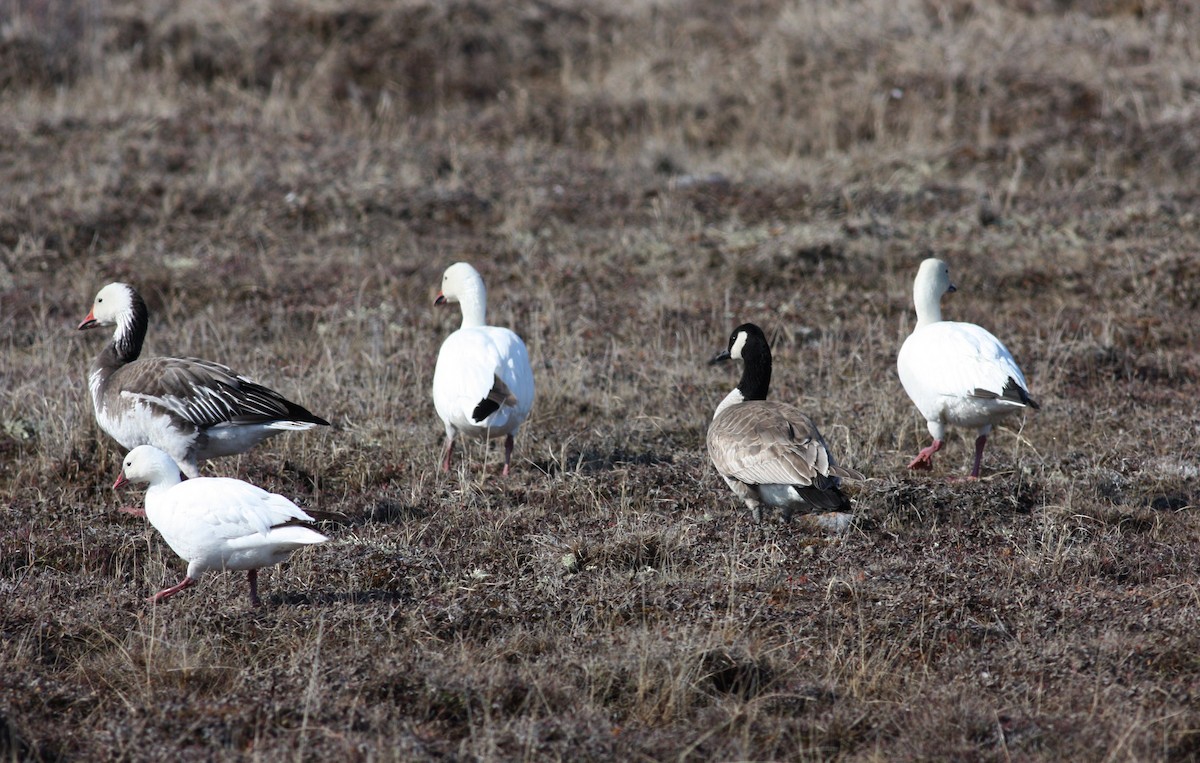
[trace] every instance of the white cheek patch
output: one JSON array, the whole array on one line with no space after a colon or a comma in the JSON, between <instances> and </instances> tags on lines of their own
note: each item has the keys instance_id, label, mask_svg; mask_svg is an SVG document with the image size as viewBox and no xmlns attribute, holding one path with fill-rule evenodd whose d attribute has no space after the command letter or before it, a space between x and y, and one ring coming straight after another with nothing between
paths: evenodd
<instances>
[{"instance_id":1,"label":"white cheek patch","mask_svg":"<svg viewBox=\"0 0 1200 763\"><path fill-rule=\"evenodd\" d=\"M739 332L733 344L730 349L730 357L733 359L742 359L742 351L747 340L748 336L747 332L743 331Z\"/></svg>"}]
</instances>

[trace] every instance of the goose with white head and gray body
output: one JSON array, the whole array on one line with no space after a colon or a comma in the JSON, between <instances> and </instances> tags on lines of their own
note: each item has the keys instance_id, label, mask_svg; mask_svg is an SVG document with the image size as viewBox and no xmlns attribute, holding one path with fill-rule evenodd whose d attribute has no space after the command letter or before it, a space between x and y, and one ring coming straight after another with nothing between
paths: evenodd
<instances>
[{"instance_id":1,"label":"goose with white head and gray body","mask_svg":"<svg viewBox=\"0 0 1200 763\"><path fill-rule=\"evenodd\" d=\"M739 383L718 405L707 435L707 449L715 467L730 488L751 510L756 522L762 522L762 504L781 509L785 522L796 512L821 514L817 523L829 529L843 530L850 522L850 501L840 488L842 479L863 480L861 473L837 465L824 440L811 418L792 405L766 399L771 379L772 359L768 341L758 326L748 323L736 328L730 336L727 349L716 354L709 365L732 359L743 360L743 372Z\"/></svg>"},{"instance_id":2,"label":"goose with white head and gray body","mask_svg":"<svg viewBox=\"0 0 1200 763\"><path fill-rule=\"evenodd\" d=\"M999 339L978 325L943 320L940 305L941 295L957 291L950 280L948 266L942 260L931 258L922 262L914 282L914 301L917 317L916 326L899 351L896 367L903 387L926 421L933 443L922 449L909 465L910 469L927 470L932 468L932 456L943 447L948 425L977 429L974 460L969 479L979 478L984 448L993 426L1008 417L1040 406L1029 394L1025 378L1010 352Z\"/></svg>"},{"instance_id":3,"label":"goose with white head and gray body","mask_svg":"<svg viewBox=\"0 0 1200 763\"><path fill-rule=\"evenodd\" d=\"M288 431L301 431L329 423L295 403L220 364L193 358L139 358L148 326L148 311L142 297L128 284L114 282L101 289L79 330L116 325L113 339L93 361L88 379L96 419L101 429L128 450L149 443L169 454L188 478L198 477L200 461L244 452L269 437Z\"/></svg>"}]
</instances>

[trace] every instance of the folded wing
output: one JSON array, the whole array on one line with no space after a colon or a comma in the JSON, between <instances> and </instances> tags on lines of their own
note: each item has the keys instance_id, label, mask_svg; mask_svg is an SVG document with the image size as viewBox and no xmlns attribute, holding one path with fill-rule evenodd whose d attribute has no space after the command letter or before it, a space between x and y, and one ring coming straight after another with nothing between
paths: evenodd
<instances>
[{"instance_id":1,"label":"folded wing","mask_svg":"<svg viewBox=\"0 0 1200 763\"><path fill-rule=\"evenodd\" d=\"M711 425L708 436L709 451L720 474L750 485L774 484L817 487L823 489L835 484L838 477L863 479L858 473L834 464L824 441L812 420L793 406L761 402L749 402L733 406L722 412Z\"/></svg>"},{"instance_id":2,"label":"folded wing","mask_svg":"<svg viewBox=\"0 0 1200 763\"><path fill-rule=\"evenodd\" d=\"M1007 348L991 333L976 324L943 321L926 326L911 336L902 349L904 372L918 376L921 385L930 395L965 396L994 400L1003 405L1039 407L1028 395L1025 377Z\"/></svg>"},{"instance_id":3,"label":"folded wing","mask_svg":"<svg viewBox=\"0 0 1200 763\"><path fill-rule=\"evenodd\" d=\"M115 372L122 395L165 410L200 428L216 427L225 424L270 424L276 422L306 425L329 423L272 390L262 386L220 364L193 358L149 358L128 365Z\"/></svg>"},{"instance_id":4,"label":"folded wing","mask_svg":"<svg viewBox=\"0 0 1200 763\"><path fill-rule=\"evenodd\" d=\"M298 536L316 539L299 542L318 542L325 537L307 528L289 528L298 523L313 523L314 519L290 500L239 480L224 478L205 478L186 481L171 489L171 498L174 502L171 511L204 525L206 534L224 540L232 540L253 535L272 538L280 528L295 529L306 530Z\"/></svg>"}]
</instances>

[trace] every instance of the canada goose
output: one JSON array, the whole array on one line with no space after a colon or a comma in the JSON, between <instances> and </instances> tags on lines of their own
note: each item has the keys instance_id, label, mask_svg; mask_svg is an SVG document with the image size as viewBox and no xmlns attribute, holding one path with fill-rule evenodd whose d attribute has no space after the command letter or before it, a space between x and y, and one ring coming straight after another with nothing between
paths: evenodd
<instances>
[{"instance_id":1,"label":"canada goose","mask_svg":"<svg viewBox=\"0 0 1200 763\"><path fill-rule=\"evenodd\" d=\"M192 358L155 357L138 360L148 325L148 311L142 297L126 283L112 283L99 290L92 308L78 328L83 330L101 326L117 326L113 338L92 363L88 381L96 419L101 429L128 450L144 444L152 444L169 454L188 477L198 477L200 461L244 452L268 437L290 430L306 430L329 422L221 364Z\"/></svg>"},{"instance_id":2,"label":"canada goose","mask_svg":"<svg viewBox=\"0 0 1200 763\"><path fill-rule=\"evenodd\" d=\"M978 479L987 436L995 423L1028 408L1038 409L1039 405L1028 393L1024 375L1003 343L985 329L974 324L941 320L940 298L944 293L957 291L950 280L948 266L939 259L929 258L920 265L914 284L914 300L917 317L916 326L899 351L897 362L898 373L904 389L926 420L933 443L920 451L909 465L910 469L932 469L932 457L944 444L946 425L977 428L974 463L969 478Z\"/></svg>"},{"instance_id":3,"label":"canada goose","mask_svg":"<svg viewBox=\"0 0 1200 763\"><path fill-rule=\"evenodd\" d=\"M227 478L197 478L181 481L176 462L162 450L149 445L141 445L129 452L124 459L121 473L114 485L116 489L129 482L149 484L145 500L145 516L176 554L188 562L187 573L182 581L153 595L149 601L158 602L196 584L201 574L210 570L248 570L250 604L261 605L257 589L257 569L285 561L296 549L328 540L326 536L297 523L315 520L286 498L240 480Z\"/></svg>"},{"instance_id":4,"label":"canada goose","mask_svg":"<svg viewBox=\"0 0 1200 763\"><path fill-rule=\"evenodd\" d=\"M436 410L444 423L446 435L441 470L449 471L455 438L461 434L482 438L505 437L504 476L509 473L515 434L531 410L535 394L533 374L525 345L519 336L509 329L486 325L486 290L480 274L469 263L461 262L451 266L444 272L441 289L435 301L436 305L460 303L462 315L461 327L446 338L440 348L434 372L432 393Z\"/></svg>"},{"instance_id":5,"label":"canada goose","mask_svg":"<svg viewBox=\"0 0 1200 763\"><path fill-rule=\"evenodd\" d=\"M773 362L766 337L758 326L747 322L737 327L730 336L727 348L714 356L709 365L732 359L742 359L744 366L740 382L718 405L707 435L708 452L717 470L737 497L743 500L752 511L756 522L762 522L762 503L780 508L786 522L795 512L829 512L820 519L822 526L843 529L849 521L850 500L839 490L841 478L860 480L865 478L856 471L838 466L813 421L793 405L767 400Z\"/></svg>"}]
</instances>

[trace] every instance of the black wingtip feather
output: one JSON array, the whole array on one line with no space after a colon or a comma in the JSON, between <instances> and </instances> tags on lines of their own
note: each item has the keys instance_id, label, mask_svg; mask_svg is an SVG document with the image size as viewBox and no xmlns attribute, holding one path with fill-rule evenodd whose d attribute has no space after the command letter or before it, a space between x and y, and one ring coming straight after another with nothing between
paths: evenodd
<instances>
[{"instance_id":1,"label":"black wingtip feather","mask_svg":"<svg viewBox=\"0 0 1200 763\"><path fill-rule=\"evenodd\" d=\"M1040 405L1037 401L1030 397L1027 391L1017 383L1013 377L1008 377L1007 381L1002 391L1001 397L1011 400L1017 401L1036 410L1040 409Z\"/></svg>"},{"instance_id":2,"label":"black wingtip feather","mask_svg":"<svg viewBox=\"0 0 1200 763\"><path fill-rule=\"evenodd\" d=\"M288 408L292 420L305 422L325 426L330 426L330 422L316 415L299 405L288 401Z\"/></svg>"},{"instance_id":3,"label":"black wingtip feather","mask_svg":"<svg viewBox=\"0 0 1200 763\"><path fill-rule=\"evenodd\" d=\"M825 478L812 486L796 487L797 492L807 503L816 508L829 511L849 511L851 507L850 498L843 494L833 481Z\"/></svg>"},{"instance_id":4,"label":"black wingtip feather","mask_svg":"<svg viewBox=\"0 0 1200 763\"><path fill-rule=\"evenodd\" d=\"M500 403L489 398L485 398L476 406L472 413L472 417L474 421L482 421L500 408Z\"/></svg>"},{"instance_id":5,"label":"black wingtip feather","mask_svg":"<svg viewBox=\"0 0 1200 763\"><path fill-rule=\"evenodd\" d=\"M302 406L287 399L275 391L253 382L242 380L241 387L244 394L249 398L258 397L262 407L262 413L274 420L286 420L326 426L330 426L330 422L314 414ZM281 405L286 411L286 416L281 416L271 410Z\"/></svg>"}]
</instances>

